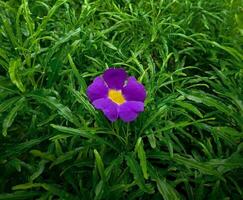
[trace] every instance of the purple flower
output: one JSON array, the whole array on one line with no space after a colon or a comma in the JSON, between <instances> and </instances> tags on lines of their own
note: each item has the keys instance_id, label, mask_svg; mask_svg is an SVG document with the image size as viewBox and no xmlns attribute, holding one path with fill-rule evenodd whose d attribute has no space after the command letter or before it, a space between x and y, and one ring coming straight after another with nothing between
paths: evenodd
<instances>
[{"instance_id":1,"label":"purple flower","mask_svg":"<svg viewBox=\"0 0 243 200\"><path fill-rule=\"evenodd\" d=\"M105 71L103 75L95 78L92 84L88 87L87 92L88 96L94 107L103 111L103 112L110 121L114 121L120 118L125 122L129 122L135 120L140 112L144 111L144 101L146 97L146 92L144 86L135 79L135 77L128 77L124 69L120 68L110 68Z\"/></svg>"}]
</instances>

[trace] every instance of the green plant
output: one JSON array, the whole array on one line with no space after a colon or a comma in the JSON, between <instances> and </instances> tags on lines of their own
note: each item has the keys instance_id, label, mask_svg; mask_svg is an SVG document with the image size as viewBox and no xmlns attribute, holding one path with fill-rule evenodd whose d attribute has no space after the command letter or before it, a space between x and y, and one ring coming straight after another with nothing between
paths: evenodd
<instances>
[{"instance_id":1,"label":"green plant","mask_svg":"<svg viewBox=\"0 0 243 200\"><path fill-rule=\"evenodd\" d=\"M242 0L217 0L213 1L193 0L149 0L134 1L130 0L45 0L41 1L23 0L0 1L0 122L2 133L0 137L0 199L163 199L242 199L243 155L242 139L243 135L243 77ZM129 124L118 121L112 124L98 111L93 108L86 96L86 89L93 79L111 65L125 68L128 73L135 76L145 85L148 95L145 104L145 110L136 121Z\"/></svg>"}]
</instances>

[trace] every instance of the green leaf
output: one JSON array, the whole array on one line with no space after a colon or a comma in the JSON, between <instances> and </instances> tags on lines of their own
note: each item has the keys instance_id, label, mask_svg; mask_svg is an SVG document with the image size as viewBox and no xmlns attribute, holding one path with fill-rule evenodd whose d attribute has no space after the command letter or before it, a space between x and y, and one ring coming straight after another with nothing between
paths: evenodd
<instances>
[{"instance_id":1,"label":"green leaf","mask_svg":"<svg viewBox=\"0 0 243 200\"><path fill-rule=\"evenodd\" d=\"M229 46L225 46L220 44L215 41L203 40L206 42L212 45L213 46L219 47L218 48L223 50L231 55L236 59L240 61L242 61L243 59L243 54L236 49Z\"/></svg>"},{"instance_id":2,"label":"green leaf","mask_svg":"<svg viewBox=\"0 0 243 200\"><path fill-rule=\"evenodd\" d=\"M39 163L39 164L35 172L30 176L30 180L31 182L38 178L43 172L45 168L45 164L48 162L45 160L41 160Z\"/></svg>"},{"instance_id":3,"label":"green leaf","mask_svg":"<svg viewBox=\"0 0 243 200\"><path fill-rule=\"evenodd\" d=\"M107 41L102 42L109 48L116 51L118 50L113 44Z\"/></svg>"},{"instance_id":4,"label":"green leaf","mask_svg":"<svg viewBox=\"0 0 243 200\"><path fill-rule=\"evenodd\" d=\"M95 196L94 200L98 200L102 199L102 197L104 193L104 183L102 179L96 186L95 189Z\"/></svg>"},{"instance_id":5,"label":"green leaf","mask_svg":"<svg viewBox=\"0 0 243 200\"><path fill-rule=\"evenodd\" d=\"M15 192L9 193L4 193L0 194L0 200L19 200L34 199L41 194L41 192L35 191L19 191Z\"/></svg>"},{"instance_id":6,"label":"green leaf","mask_svg":"<svg viewBox=\"0 0 243 200\"><path fill-rule=\"evenodd\" d=\"M53 161L55 160L55 156L53 154L42 152L39 150L34 149L29 152L34 156L39 157L42 159Z\"/></svg>"},{"instance_id":7,"label":"green leaf","mask_svg":"<svg viewBox=\"0 0 243 200\"><path fill-rule=\"evenodd\" d=\"M4 101L0 104L0 113L4 112L10 108L10 107L14 105L16 101L17 101L22 97L16 96L18 97L13 97L8 99Z\"/></svg>"},{"instance_id":8,"label":"green leaf","mask_svg":"<svg viewBox=\"0 0 243 200\"><path fill-rule=\"evenodd\" d=\"M70 88L69 87L70 91L79 103L81 103L85 108L85 109L89 111L89 113L93 115L94 116L96 116L97 115L95 110L94 108L89 101L88 101L86 96L84 96L84 93L79 92L73 89L74 88Z\"/></svg>"},{"instance_id":9,"label":"green leaf","mask_svg":"<svg viewBox=\"0 0 243 200\"><path fill-rule=\"evenodd\" d=\"M51 137L50 135L46 135L38 138L34 138L29 140L25 142L20 142L16 144L13 144L9 146L8 147L1 155L0 153L0 160L3 159L9 159L9 157L18 156L29 150L31 147L39 145L42 142L46 140L50 137Z\"/></svg>"},{"instance_id":10,"label":"green leaf","mask_svg":"<svg viewBox=\"0 0 243 200\"><path fill-rule=\"evenodd\" d=\"M243 133L241 133L234 129L230 127L214 127L210 128L210 129L214 135L215 134L217 137L221 138L227 143L233 146L237 145L237 142L240 141L243 137Z\"/></svg>"},{"instance_id":11,"label":"green leaf","mask_svg":"<svg viewBox=\"0 0 243 200\"><path fill-rule=\"evenodd\" d=\"M0 57L4 58L3 59L3 60L8 62L9 60L9 52L4 49L0 47Z\"/></svg>"},{"instance_id":12,"label":"green leaf","mask_svg":"<svg viewBox=\"0 0 243 200\"><path fill-rule=\"evenodd\" d=\"M25 183L27 184L23 184L17 185L12 187L12 190L25 190L29 189L42 187L42 188L51 193L55 195L56 195L62 199L72 199L77 200L78 198L79 197L75 197L71 194L65 191L62 187L50 184L42 183Z\"/></svg>"},{"instance_id":13,"label":"green leaf","mask_svg":"<svg viewBox=\"0 0 243 200\"><path fill-rule=\"evenodd\" d=\"M142 171L139 165L136 160L132 157L132 154L128 154L130 155L125 156L127 163L127 164L130 169L130 170L134 177L134 179L139 187L140 187L141 190L148 193L153 193L153 187L152 189L151 185L147 185L145 184L145 180L144 180Z\"/></svg>"},{"instance_id":14,"label":"green leaf","mask_svg":"<svg viewBox=\"0 0 243 200\"><path fill-rule=\"evenodd\" d=\"M213 96L203 92L195 91L190 93L179 91L180 93L188 99L192 101L194 101L198 103L202 103L208 106L217 108L219 110L227 115L232 115L232 110L225 105L225 104L220 101L215 97L213 97Z\"/></svg>"},{"instance_id":15,"label":"green leaf","mask_svg":"<svg viewBox=\"0 0 243 200\"><path fill-rule=\"evenodd\" d=\"M136 144L135 148L135 152L137 152L139 160L140 160L140 165L142 169L143 175L145 179L148 179L147 165L146 154L144 149L144 145L141 137L139 137Z\"/></svg>"},{"instance_id":16,"label":"green leaf","mask_svg":"<svg viewBox=\"0 0 243 200\"><path fill-rule=\"evenodd\" d=\"M2 132L3 136L7 136L7 133L9 126L10 128L14 120L17 115L18 111L22 109L24 105L25 101L25 99L23 96L21 99L16 102L15 107L13 107L13 108L8 114L4 120L2 125L3 129L2 127Z\"/></svg>"},{"instance_id":17,"label":"green leaf","mask_svg":"<svg viewBox=\"0 0 243 200\"><path fill-rule=\"evenodd\" d=\"M176 104L192 112L201 118L203 118L203 116L199 110L197 109L198 108L189 103L180 101L177 101Z\"/></svg>"},{"instance_id":18,"label":"green leaf","mask_svg":"<svg viewBox=\"0 0 243 200\"><path fill-rule=\"evenodd\" d=\"M57 0L53 6L49 11L47 15L48 16L45 16L43 20L42 21L42 22L38 27L36 31L32 36L33 37L29 37L27 41L26 42L26 43L30 41L31 40L33 40L38 37L41 32L44 31L49 20L51 20L51 18L61 5L62 5L68 1L69 0Z\"/></svg>"},{"instance_id":19,"label":"green leaf","mask_svg":"<svg viewBox=\"0 0 243 200\"><path fill-rule=\"evenodd\" d=\"M187 158L178 154L174 154L173 158L167 153L158 152L155 151L150 153L147 155L149 159L150 158L158 159L162 161L173 161L178 164L181 165L185 166L187 168L197 169L198 170L205 174L207 174L216 176L220 177L220 173L216 170L218 166L219 165L213 165L209 162L201 162L192 158Z\"/></svg>"},{"instance_id":20,"label":"green leaf","mask_svg":"<svg viewBox=\"0 0 243 200\"><path fill-rule=\"evenodd\" d=\"M44 104L53 109L57 109L58 113L62 116L67 120L71 122L77 126L80 126L80 123L78 119L72 112L68 107L60 103L55 97L51 96L45 96L34 94L30 94L29 96L33 98L38 102L42 104Z\"/></svg>"},{"instance_id":21,"label":"green leaf","mask_svg":"<svg viewBox=\"0 0 243 200\"><path fill-rule=\"evenodd\" d=\"M79 85L81 86L81 90L83 91L84 94L86 92L87 86L85 81L81 76L79 73L78 69L76 67L70 54L68 54L68 59L73 72L73 73L77 79L79 83Z\"/></svg>"},{"instance_id":22,"label":"green leaf","mask_svg":"<svg viewBox=\"0 0 243 200\"><path fill-rule=\"evenodd\" d=\"M73 136L71 135L78 136L79 136L89 139L97 140L99 143L108 145L109 146L117 151L119 151L114 145L109 142L106 141L100 137L94 134L90 133L89 133L86 131L84 131L77 129L61 126L52 124L51 126L55 129L59 131L67 134Z\"/></svg>"},{"instance_id":23,"label":"green leaf","mask_svg":"<svg viewBox=\"0 0 243 200\"><path fill-rule=\"evenodd\" d=\"M50 167L51 168L56 165L62 164L63 162L73 159L74 156L84 148L82 147L78 147L80 148L77 148L73 150L67 152L63 154L62 154L56 158L53 162Z\"/></svg>"},{"instance_id":24,"label":"green leaf","mask_svg":"<svg viewBox=\"0 0 243 200\"><path fill-rule=\"evenodd\" d=\"M104 170L104 165L102 159L100 155L96 149L94 149L94 153L95 157L96 165L98 168L99 173L101 178L103 182L106 182L106 178Z\"/></svg>"},{"instance_id":25,"label":"green leaf","mask_svg":"<svg viewBox=\"0 0 243 200\"><path fill-rule=\"evenodd\" d=\"M19 69L22 65L22 63L20 59L16 59L18 60L11 60L9 64L9 72L10 78L13 84L15 84L21 92L25 92L25 88L23 84L19 75Z\"/></svg>"},{"instance_id":26,"label":"green leaf","mask_svg":"<svg viewBox=\"0 0 243 200\"><path fill-rule=\"evenodd\" d=\"M168 183L167 183L165 179L161 180L162 179L158 179L156 180L157 186L157 187L160 193L163 197L164 200L178 200L181 198L179 198L177 193L175 189Z\"/></svg>"},{"instance_id":27,"label":"green leaf","mask_svg":"<svg viewBox=\"0 0 243 200\"><path fill-rule=\"evenodd\" d=\"M31 17L31 13L29 9L28 1L27 0L23 0L23 15L27 24L28 30L32 36L34 29L34 23Z\"/></svg>"},{"instance_id":28,"label":"green leaf","mask_svg":"<svg viewBox=\"0 0 243 200\"><path fill-rule=\"evenodd\" d=\"M68 41L73 37L77 35L81 32L81 28L80 27L75 30L72 30L63 37L59 39L51 49L49 52L48 56L45 58L46 66L54 54L60 47L63 44L67 44ZM58 58L57 60L60 62L61 62Z\"/></svg>"},{"instance_id":29,"label":"green leaf","mask_svg":"<svg viewBox=\"0 0 243 200\"><path fill-rule=\"evenodd\" d=\"M151 116L147 117L147 119L144 123L144 125L141 131L142 132L148 127L150 127L148 126L154 122L154 121L158 119L158 117L164 116L168 108L165 104L164 106L160 107L157 111L151 114Z\"/></svg>"},{"instance_id":30,"label":"green leaf","mask_svg":"<svg viewBox=\"0 0 243 200\"><path fill-rule=\"evenodd\" d=\"M8 38L11 42L13 47L15 48L18 47L18 43L12 28L13 27L11 23L10 25L10 21L3 16L1 14L0 16L2 19L3 24L6 34Z\"/></svg>"},{"instance_id":31,"label":"green leaf","mask_svg":"<svg viewBox=\"0 0 243 200\"><path fill-rule=\"evenodd\" d=\"M9 164L13 167L19 172L21 172L21 160L14 158L16 159L11 159L13 160L9 161Z\"/></svg>"},{"instance_id":32,"label":"green leaf","mask_svg":"<svg viewBox=\"0 0 243 200\"><path fill-rule=\"evenodd\" d=\"M148 135L147 134L148 140L152 148L155 149L156 147L156 139L153 133Z\"/></svg>"}]
</instances>

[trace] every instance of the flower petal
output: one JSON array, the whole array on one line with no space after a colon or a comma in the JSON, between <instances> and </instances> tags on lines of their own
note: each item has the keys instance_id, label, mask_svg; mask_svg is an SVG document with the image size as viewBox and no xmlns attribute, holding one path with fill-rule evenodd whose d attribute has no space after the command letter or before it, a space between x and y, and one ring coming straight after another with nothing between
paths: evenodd
<instances>
[{"instance_id":1,"label":"flower petal","mask_svg":"<svg viewBox=\"0 0 243 200\"><path fill-rule=\"evenodd\" d=\"M120 68L111 68L105 71L103 76L104 80L107 84L110 89L116 89L118 90L122 89L123 86L127 77L127 75L124 69Z\"/></svg>"},{"instance_id":2,"label":"flower petal","mask_svg":"<svg viewBox=\"0 0 243 200\"><path fill-rule=\"evenodd\" d=\"M119 116L123 121L128 122L135 120L137 117L139 112L142 112L144 109L144 103L139 101L127 101L126 103L122 104L119 108Z\"/></svg>"},{"instance_id":3,"label":"flower petal","mask_svg":"<svg viewBox=\"0 0 243 200\"><path fill-rule=\"evenodd\" d=\"M131 101L144 101L146 97L146 91L143 85L136 80L135 77L129 77L126 85L122 90L123 95L124 95L126 100Z\"/></svg>"},{"instance_id":4,"label":"flower petal","mask_svg":"<svg viewBox=\"0 0 243 200\"><path fill-rule=\"evenodd\" d=\"M88 87L87 92L87 94L89 98L91 101L92 103L95 100L102 98L103 98L107 97L108 93L108 88L105 83L102 77L100 76L96 78L95 78L92 84Z\"/></svg>"},{"instance_id":5,"label":"flower petal","mask_svg":"<svg viewBox=\"0 0 243 200\"><path fill-rule=\"evenodd\" d=\"M103 112L110 121L114 121L117 120L118 116L118 106L109 99L107 98L103 98L93 101L93 106L94 104L95 108L102 110Z\"/></svg>"}]
</instances>

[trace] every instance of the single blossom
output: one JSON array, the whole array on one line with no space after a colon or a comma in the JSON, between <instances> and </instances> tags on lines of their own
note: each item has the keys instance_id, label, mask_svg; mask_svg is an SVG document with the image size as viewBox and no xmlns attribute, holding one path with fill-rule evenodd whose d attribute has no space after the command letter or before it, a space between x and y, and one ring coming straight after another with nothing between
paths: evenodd
<instances>
[{"instance_id":1,"label":"single blossom","mask_svg":"<svg viewBox=\"0 0 243 200\"><path fill-rule=\"evenodd\" d=\"M144 101L146 97L146 93L145 89L143 85L137 81L135 77L128 77L124 69L120 68L110 68L105 71L103 75L96 77L91 85L87 88L87 94L94 107L103 111L103 112L110 121L114 121L120 118L125 122L129 122L135 120L140 112L144 111Z\"/></svg>"}]
</instances>

